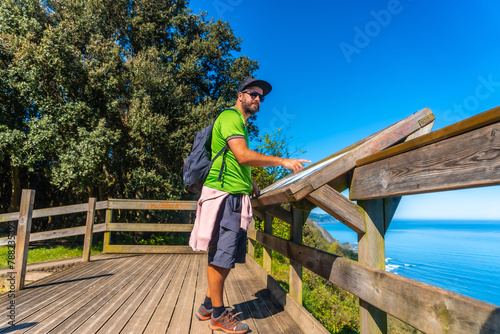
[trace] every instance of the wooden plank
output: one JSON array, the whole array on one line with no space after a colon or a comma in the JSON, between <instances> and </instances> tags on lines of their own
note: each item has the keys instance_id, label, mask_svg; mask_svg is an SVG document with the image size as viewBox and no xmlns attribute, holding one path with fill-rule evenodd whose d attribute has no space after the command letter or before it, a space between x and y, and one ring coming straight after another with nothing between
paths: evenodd
<instances>
[{"instance_id":1,"label":"wooden plank","mask_svg":"<svg viewBox=\"0 0 500 334\"><path fill-rule=\"evenodd\" d=\"M137 273L147 269L150 266L154 264L154 257L150 256L142 256L131 258L133 262L125 261L122 259L117 259L113 261L113 267L107 269L114 274L101 284L95 284L95 288L91 289L82 296L82 302L78 301L76 305L70 305L67 310L63 321L55 328L55 332L62 333L70 332L79 327L96 313L103 309L106 303L115 298L126 285L131 284ZM160 263L165 263L164 258Z\"/></svg>"},{"instance_id":2,"label":"wooden plank","mask_svg":"<svg viewBox=\"0 0 500 334\"><path fill-rule=\"evenodd\" d=\"M78 288L74 286L68 289L69 293L61 295L59 289L56 294L60 298L42 308L38 308L38 311L25 320L37 324L31 328L25 333L47 333L52 330L59 332L65 332L62 329L64 321L72 315L78 314L81 309L86 310L94 311L99 308L99 304L103 304L103 299L118 288L122 289L133 280L133 276L127 273L132 266L128 265L126 261L121 261L121 263L115 263L116 267L107 270L109 274L98 277L90 284L87 284L82 287Z\"/></svg>"},{"instance_id":3,"label":"wooden plank","mask_svg":"<svg viewBox=\"0 0 500 334\"><path fill-rule=\"evenodd\" d=\"M206 256L200 255L200 260L198 270L198 274L196 282L196 286L193 313L191 319L190 333L211 334L212 330L208 326L209 320L205 321L199 321L195 315L199 307L204 301L207 293L208 287L207 274L206 276L208 260Z\"/></svg>"},{"instance_id":4,"label":"wooden plank","mask_svg":"<svg viewBox=\"0 0 500 334\"><path fill-rule=\"evenodd\" d=\"M86 224L83 253L82 260L84 262L89 262L91 253L92 241L93 233L93 229L95 217L95 212L96 198L89 198L89 202L88 207Z\"/></svg>"},{"instance_id":5,"label":"wooden plank","mask_svg":"<svg viewBox=\"0 0 500 334\"><path fill-rule=\"evenodd\" d=\"M253 208L252 211L254 216L256 216L261 219L264 220L265 218L264 219L265 215L265 212L263 211L261 211L255 208Z\"/></svg>"},{"instance_id":6,"label":"wooden plank","mask_svg":"<svg viewBox=\"0 0 500 334\"><path fill-rule=\"evenodd\" d=\"M291 333L295 332L294 326L297 326L301 329L303 333L312 334L329 334L329 332L306 310L291 297L266 271L251 257L247 256L247 260L246 265L268 290L276 301L283 307L289 317L282 317L281 321L279 322L285 333L291 332ZM291 318L293 322L292 325L287 318Z\"/></svg>"},{"instance_id":7,"label":"wooden plank","mask_svg":"<svg viewBox=\"0 0 500 334\"><path fill-rule=\"evenodd\" d=\"M112 232L116 231L137 232L191 232L194 224L159 224L137 223L110 223L107 228L107 230Z\"/></svg>"},{"instance_id":8,"label":"wooden plank","mask_svg":"<svg viewBox=\"0 0 500 334\"><path fill-rule=\"evenodd\" d=\"M291 224L293 220L291 212L279 206L276 206L266 211L268 213L274 217L279 219L286 223Z\"/></svg>"},{"instance_id":9,"label":"wooden plank","mask_svg":"<svg viewBox=\"0 0 500 334\"><path fill-rule=\"evenodd\" d=\"M108 209L108 202L107 200L105 201L100 201L96 202L96 210L99 210Z\"/></svg>"},{"instance_id":10,"label":"wooden plank","mask_svg":"<svg viewBox=\"0 0 500 334\"><path fill-rule=\"evenodd\" d=\"M171 334L190 333L190 323L188 315L193 315L193 308L195 312L197 308L193 303L195 295L197 272L199 268L200 258L199 256L189 256L190 262L187 270L186 277L182 285L178 300L167 330L167 334Z\"/></svg>"},{"instance_id":11,"label":"wooden plank","mask_svg":"<svg viewBox=\"0 0 500 334\"><path fill-rule=\"evenodd\" d=\"M92 272L85 272L91 268L106 267L102 264L98 264L90 263L86 266L74 267L40 280L29 286L29 289L22 290L16 297L16 302L17 306L16 311L16 323L36 325L47 318L47 311L57 306L66 299L70 298L74 298L75 294L84 293L89 287L90 280L98 280L102 278L102 271ZM13 328L3 328L7 332ZM92 276L87 279L87 275ZM1 329L0 332L5 332Z\"/></svg>"},{"instance_id":12,"label":"wooden plank","mask_svg":"<svg viewBox=\"0 0 500 334\"><path fill-rule=\"evenodd\" d=\"M263 250L263 266L265 270L269 273L271 273L272 269L272 251L269 247L264 247ZM272 234L272 227L273 217L269 214L267 212L265 217L264 224L264 233L271 234Z\"/></svg>"},{"instance_id":13,"label":"wooden plank","mask_svg":"<svg viewBox=\"0 0 500 334\"><path fill-rule=\"evenodd\" d=\"M48 304L44 309L43 313L40 312L31 318L31 323L37 323L37 325L32 327L27 333L47 333L53 331L63 333L75 328L75 326L70 327L66 326L70 319L74 320L75 315L81 315L80 309L85 309L90 310L94 309L88 304L95 300L96 296L100 297L106 293L107 284L112 283L111 281L108 281L109 277L104 276L95 278L92 284L88 284L79 289L76 287L71 288L71 293L61 296L53 303ZM115 284L121 282L119 281L124 278L116 275L111 278ZM123 262L120 264L116 263L116 269L120 269L127 264ZM61 291L57 290L55 294L59 295Z\"/></svg>"},{"instance_id":14,"label":"wooden plank","mask_svg":"<svg viewBox=\"0 0 500 334\"><path fill-rule=\"evenodd\" d=\"M151 297L150 295L151 291L162 275L169 266L169 259L165 259L165 256L160 256L159 264L149 275L144 277L144 280L140 283L139 288L134 291L119 307L99 330L97 333L116 333L123 332L123 328L128 324L130 319L136 312L144 307L143 304L147 297Z\"/></svg>"},{"instance_id":15,"label":"wooden plank","mask_svg":"<svg viewBox=\"0 0 500 334\"><path fill-rule=\"evenodd\" d=\"M88 204L80 204L51 208L47 208L34 210L32 218L38 218L59 215L63 215L72 213L85 212ZM0 223L5 222L14 221L18 220L19 212L0 214ZM107 201L101 201L96 203L96 210L107 209Z\"/></svg>"},{"instance_id":16,"label":"wooden plank","mask_svg":"<svg viewBox=\"0 0 500 334\"><path fill-rule=\"evenodd\" d=\"M89 263L88 265L82 265L70 267L64 270L39 280L28 285L29 289L22 290L16 294L16 321L20 321L28 314L32 311L30 305L35 305L40 308L47 303L52 303L56 295L63 294L66 287L75 284L87 284L87 277L94 277L99 274L101 269L107 267L105 255L100 254L97 261ZM0 295L0 303L5 302L9 300L7 294Z\"/></svg>"},{"instance_id":17,"label":"wooden plank","mask_svg":"<svg viewBox=\"0 0 500 334\"><path fill-rule=\"evenodd\" d=\"M192 261L191 274L185 275L187 268L165 260L165 255L146 255L132 257L116 258L120 265L114 262L103 265L102 260L80 265L77 269L88 268L95 269L99 264L109 275L95 278L90 285L80 278L68 280L67 274L60 276L56 283L72 285L62 297L59 293L61 286L52 295L53 299L39 307L38 301L30 302L31 315L23 319L21 327L13 332L39 333L54 332L60 333L71 332L79 333L114 332L134 333L138 332L155 333L159 331L150 331L151 327L144 329L144 325L159 320L158 315L155 320L149 316L153 313L165 310L166 306L178 313L180 321L178 327L174 322L175 315L161 316L161 322L164 329L158 332L165 332L170 322L170 329L177 329L181 332L200 333L209 333L207 322L201 322L203 331L196 331L185 322L187 309L190 317L193 310L193 298L181 298L185 291L192 290L186 294L194 296L197 273L206 266L205 255L174 255ZM242 299L240 306L259 303L259 307L251 307L252 317L258 317L259 326L252 326L254 332L297 333L297 327L286 327L276 319L287 319L289 325L293 324L292 320L283 313L277 314L271 301L265 299L266 293L257 288L247 289L250 283L254 288L253 275L248 274L248 278L237 289L244 290L250 300ZM166 275L177 280L177 284L163 282ZM37 291L25 289L22 293L34 295ZM44 284L37 289L52 288L56 286ZM142 325L134 326L136 320L142 320ZM5 327L5 331L12 332L12 327ZM270 327L261 327L262 323L270 324ZM251 291L260 292L254 297ZM192 285L192 289L186 290L187 285ZM226 295L227 305L231 305ZM129 263L131 258L135 263ZM93 269L88 272L94 274ZM182 294L177 294L180 289Z\"/></svg>"},{"instance_id":18,"label":"wooden plank","mask_svg":"<svg viewBox=\"0 0 500 334\"><path fill-rule=\"evenodd\" d=\"M307 175L308 170L314 170L319 163L309 166L302 171L302 175L306 175L296 181L272 191L263 190L264 194L256 199L252 200L253 206L263 206L281 203L290 201L293 202L305 198L308 194L353 169L356 165L356 161L364 157L381 151L403 140L410 135L434 120L434 117L430 109L425 108L402 120L372 136L341 151L329 157L324 162L331 158L333 161L316 171ZM286 194L287 200L284 200L283 194Z\"/></svg>"},{"instance_id":19,"label":"wooden plank","mask_svg":"<svg viewBox=\"0 0 500 334\"><path fill-rule=\"evenodd\" d=\"M247 231L247 238L252 240L256 241L256 234L257 232L254 227L250 227L250 225Z\"/></svg>"},{"instance_id":20,"label":"wooden plank","mask_svg":"<svg viewBox=\"0 0 500 334\"><path fill-rule=\"evenodd\" d=\"M358 233L365 233L365 214L364 210L328 185L324 185L307 196L308 201L309 200L344 224L345 225Z\"/></svg>"},{"instance_id":21,"label":"wooden plank","mask_svg":"<svg viewBox=\"0 0 500 334\"><path fill-rule=\"evenodd\" d=\"M277 190L274 190L261 196L257 198L252 198L251 201L253 207L259 207L280 204L289 202L289 197L285 190L281 189Z\"/></svg>"},{"instance_id":22,"label":"wooden plank","mask_svg":"<svg viewBox=\"0 0 500 334\"><path fill-rule=\"evenodd\" d=\"M197 208L197 201L173 201L151 200L141 200L119 199L108 199L108 209L117 209L140 210L191 210L195 211Z\"/></svg>"},{"instance_id":23,"label":"wooden plank","mask_svg":"<svg viewBox=\"0 0 500 334\"><path fill-rule=\"evenodd\" d=\"M109 209L109 205L108 204L108 209L106 209L105 214L105 221L106 229L104 233L103 242L103 253L107 253L106 249L110 246L111 242L111 232L107 231L110 224L113 219L113 210Z\"/></svg>"},{"instance_id":24,"label":"wooden plank","mask_svg":"<svg viewBox=\"0 0 500 334\"><path fill-rule=\"evenodd\" d=\"M249 326L252 332L261 333L272 333L272 331L263 332L258 330L257 321L252 315L250 308L248 304L242 294L237 282L238 278L235 274L236 268L229 273L229 274L225 281L224 287L224 291L227 297L227 306L232 307L234 313L239 313L238 318Z\"/></svg>"},{"instance_id":25,"label":"wooden plank","mask_svg":"<svg viewBox=\"0 0 500 334\"><path fill-rule=\"evenodd\" d=\"M397 155L428 145L468 132L495 123L500 122L500 107L496 107L489 110L469 118L440 129L414 140L406 142L369 156L358 160L356 164L359 167Z\"/></svg>"},{"instance_id":26,"label":"wooden plank","mask_svg":"<svg viewBox=\"0 0 500 334\"><path fill-rule=\"evenodd\" d=\"M292 222L292 216L291 212L279 206L274 205L268 208L262 207L257 209L253 208L253 213L261 219L264 220L265 218L265 213L267 213L274 217L279 219L286 223L291 224Z\"/></svg>"},{"instance_id":27,"label":"wooden plank","mask_svg":"<svg viewBox=\"0 0 500 334\"><path fill-rule=\"evenodd\" d=\"M34 233L30 233L30 242L37 241L47 240L66 237L80 235L84 235L86 230L86 226L78 226L80 227L75 227L63 229L54 230ZM103 223L94 225L93 229L93 233L105 232L105 224ZM8 244L8 238L0 238L0 246Z\"/></svg>"},{"instance_id":28,"label":"wooden plank","mask_svg":"<svg viewBox=\"0 0 500 334\"><path fill-rule=\"evenodd\" d=\"M364 234L358 234L358 262L374 268L385 270L385 243L384 239L385 231L385 225L384 202L382 199L367 201L358 201L358 205L366 212L365 221L366 230ZM387 314L360 298L360 322L361 333L372 334L387 334Z\"/></svg>"},{"instance_id":29,"label":"wooden plank","mask_svg":"<svg viewBox=\"0 0 500 334\"><path fill-rule=\"evenodd\" d=\"M145 333L166 333L172 315L175 307L176 300L177 300L181 289L182 283L185 279L186 272L189 265L189 255L177 255L181 257L181 261L177 269L177 274L175 274L173 279L167 290L164 291L162 298L148 324L144 332Z\"/></svg>"},{"instance_id":30,"label":"wooden plank","mask_svg":"<svg viewBox=\"0 0 500 334\"><path fill-rule=\"evenodd\" d=\"M16 293L16 305L20 306L27 302L31 303L33 300L33 298L37 298L42 297L40 300L46 299L48 295L44 296L45 292L50 289L54 287L58 282L59 273L46 277L30 284L30 289L22 290ZM79 266L74 266L68 268L64 270L65 277L70 277L75 274L75 270L80 270L80 274L82 272L82 268L76 268ZM47 285L47 287L43 289L43 291L35 295L28 293L43 284ZM7 295L3 294L5 295L0 295L0 302L3 301L8 300ZM71 280L71 278L68 279Z\"/></svg>"},{"instance_id":31,"label":"wooden plank","mask_svg":"<svg viewBox=\"0 0 500 334\"><path fill-rule=\"evenodd\" d=\"M346 156L346 158L352 157L355 161L348 159L349 163L342 163L342 159L337 160L334 164L341 166L342 173L334 173L335 176L342 174L355 167L355 162L362 157L374 154L394 145L428 124L435 118L429 108L425 108L387 128L371 139L349 152ZM295 185L290 189L293 194L305 187L301 183L310 184L315 190L330 181L332 178L331 172L338 170L338 167L332 166L327 166L318 173L310 176L310 181L303 180ZM304 194L302 198L306 196Z\"/></svg>"},{"instance_id":32,"label":"wooden plank","mask_svg":"<svg viewBox=\"0 0 500 334\"><path fill-rule=\"evenodd\" d=\"M247 238L247 252L251 257L255 257L255 248L256 244L254 240ZM249 225L248 229L256 230L255 229L255 221L253 218L251 222Z\"/></svg>"},{"instance_id":33,"label":"wooden plank","mask_svg":"<svg viewBox=\"0 0 500 334\"><path fill-rule=\"evenodd\" d=\"M364 265L346 258L340 257L262 233L256 231L257 241L293 260L343 289L356 295L361 299L426 333L497 333L500 325L500 313L497 306L429 285Z\"/></svg>"},{"instance_id":34,"label":"wooden plank","mask_svg":"<svg viewBox=\"0 0 500 334\"><path fill-rule=\"evenodd\" d=\"M139 254L156 254L165 253L188 254L198 254L201 252L194 252L190 246L186 246L180 245L178 246L172 245L114 245L110 245L105 247L105 253L111 253L132 254L130 253Z\"/></svg>"},{"instance_id":35,"label":"wooden plank","mask_svg":"<svg viewBox=\"0 0 500 334\"><path fill-rule=\"evenodd\" d=\"M290 295L300 304L302 304L302 273L302 267L297 263L293 261L290 261L289 270L289 281ZM290 241L298 244L302 244L303 234L303 225L308 217L305 212L292 206L292 212L293 222L290 228Z\"/></svg>"},{"instance_id":36,"label":"wooden plank","mask_svg":"<svg viewBox=\"0 0 500 334\"><path fill-rule=\"evenodd\" d=\"M164 269L161 276L149 294L147 299L141 305L129 320L126 326L122 329L121 333L143 333L155 311L164 293L172 282L174 276L179 274L178 269L181 260L181 256L177 255L170 254L162 256L168 256L163 261L169 264L168 268Z\"/></svg>"},{"instance_id":37,"label":"wooden plank","mask_svg":"<svg viewBox=\"0 0 500 334\"><path fill-rule=\"evenodd\" d=\"M70 214L75 213L86 212L88 208L88 204L86 203L82 203L84 204L79 204L63 206L56 207L50 208L38 209L33 212L33 218L37 218L53 216Z\"/></svg>"},{"instance_id":38,"label":"wooden plank","mask_svg":"<svg viewBox=\"0 0 500 334\"><path fill-rule=\"evenodd\" d=\"M370 199L449 190L495 185L500 184L500 122L482 128L429 145L371 164L356 168L354 172L350 196L351 200Z\"/></svg>"},{"instance_id":39,"label":"wooden plank","mask_svg":"<svg viewBox=\"0 0 500 334\"><path fill-rule=\"evenodd\" d=\"M35 190L23 189L22 192L16 240L14 265L16 274L15 281L15 290L18 291L24 288L25 282L26 267L27 261L30 235L35 194Z\"/></svg>"},{"instance_id":40,"label":"wooden plank","mask_svg":"<svg viewBox=\"0 0 500 334\"><path fill-rule=\"evenodd\" d=\"M283 333L273 317L273 313L268 309L262 299L263 298L261 289L254 289L252 282L256 277L250 271L246 270L244 265L238 264L231 274L231 281L228 285L228 295L232 304L234 305L237 310L243 312L239 318L249 325L253 322L252 326L250 329L258 333ZM274 308L272 311L277 312Z\"/></svg>"},{"instance_id":41,"label":"wooden plank","mask_svg":"<svg viewBox=\"0 0 500 334\"><path fill-rule=\"evenodd\" d=\"M162 257L159 255L153 255L145 257L147 258L152 257L152 263L140 271L129 270L129 274L133 278L125 285L118 285L118 289L113 290L115 293L112 298L103 303L95 307L95 313L91 316L79 327L73 332L74 334L83 333L95 333L108 322L110 318L135 292L141 287L144 282L152 273L156 271L159 266L162 262ZM116 287L109 287L110 289L114 289Z\"/></svg>"},{"instance_id":42,"label":"wooden plank","mask_svg":"<svg viewBox=\"0 0 500 334\"><path fill-rule=\"evenodd\" d=\"M19 212L15 212L11 213L8 213L0 214L0 223L5 222L17 221L19 218Z\"/></svg>"},{"instance_id":43,"label":"wooden plank","mask_svg":"<svg viewBox=\"0 0 500 334\"><path fill-rule=\"evenodd\" d=\"M384 234L386 233L388 229L396 211L402 198L403 197L392 197L388 198L383 198L384 204Z\"/></svg>"},{"instance_id":44,"label":"wooden plank","mask_svg":"<svg viewBox=\"0 0 500 334\"><path fill-rule=\"evenodd\" d=\"M391 197L383 199L384 203L384 229L383 233L385 234L389 227L393 217L402 198L401 196L397 197ZM405 142L413 140L429 133L432 129L434 125L435 121L431 122L406 138ZM351 177L352 179L352 174Z\"/></svg>"}]
</instances>

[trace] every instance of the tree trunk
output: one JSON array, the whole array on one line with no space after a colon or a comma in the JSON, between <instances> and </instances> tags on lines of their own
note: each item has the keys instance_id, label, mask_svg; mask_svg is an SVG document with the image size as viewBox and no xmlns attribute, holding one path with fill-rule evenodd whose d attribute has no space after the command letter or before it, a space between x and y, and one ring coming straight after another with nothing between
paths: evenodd
<instances>
[{"instance_id":1,"label":"tree trunk","mask_svg":"<svg viewBox=\"0 0 500 334\"><path fill-rule=\"evenodd\" d=\"M15 212L19 211L20 207L21 193L22 193L21 178L22 171L20 166L17 166L12 168L12 190L9 208L8 207L8 212Z\"/></svg>"}]
</instances>

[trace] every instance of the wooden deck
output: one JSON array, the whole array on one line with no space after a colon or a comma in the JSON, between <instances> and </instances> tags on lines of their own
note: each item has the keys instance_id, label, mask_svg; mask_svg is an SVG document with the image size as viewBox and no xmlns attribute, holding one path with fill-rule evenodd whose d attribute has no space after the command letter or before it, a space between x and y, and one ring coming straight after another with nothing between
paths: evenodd
<instances>
[{"instance_id":1,"label":"wooden deck","mask_svg":"<svg viewBox=\"0 0 500 334\"><path fill-rule=\"evenodd\" d=\"M145 255L123 254L106 254L91 262L67 269L35 282L16 294L15 301L16 326L9 326L6 309L12 299L5 294L0 297L0 303L3 315L0 324L0 333L194 333L198 334L211 333L207 321L198 321L194 314L204 297L207 289L206 274L206 255L178 254L151 254ZM250 327L252 333L303 333L297 325L270 293L248 265L237 265L236 269L231 272L226 283L226 304L233 307L238 312L242 312L241 317Z\"/></svg>"}]
</instances>

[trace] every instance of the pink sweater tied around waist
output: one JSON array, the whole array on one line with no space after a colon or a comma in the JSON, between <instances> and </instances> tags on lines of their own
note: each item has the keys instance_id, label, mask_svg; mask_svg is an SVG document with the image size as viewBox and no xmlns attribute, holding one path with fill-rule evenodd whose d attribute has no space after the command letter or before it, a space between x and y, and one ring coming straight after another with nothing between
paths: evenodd
<instances>
[{"instance_id":1,"label":"pink sweater tied around waist","mask_svg":"<svg viewBox=\"0 0 500 334\"><path fill-rule=\"evenodd\" d=\"M189 244L194 251L206 251L210 241L219 209L223 201L229 194L229 193L204 186L199 200L197 206L196 218L193 229L191 233ZM246 231L253 217L253 213L249 195L244 194L241 198L241 208L242 206L240 227Z\"/></svg>"}]
</instances>

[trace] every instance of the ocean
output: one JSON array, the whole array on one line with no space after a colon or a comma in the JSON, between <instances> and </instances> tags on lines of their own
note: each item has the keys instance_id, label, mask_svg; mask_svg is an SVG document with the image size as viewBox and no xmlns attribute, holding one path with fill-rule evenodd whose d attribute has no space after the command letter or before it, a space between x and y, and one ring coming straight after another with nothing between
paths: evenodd
<instances>
[{"instance_id":1,"label":"ocean","mask_svg":"<svg viewBox=\"0 0 500 334\"><path fill-rule=\"evenodd\" d=\"M500 306L500 221L433 221L393 220L385 236L386 256L386 271L452 291ZM342 243L347 242L354 244L357 248L357 234L339 222L323 222L315 217L311 217L330 233L332 237Z\"/></svg>"}]
</instances>

